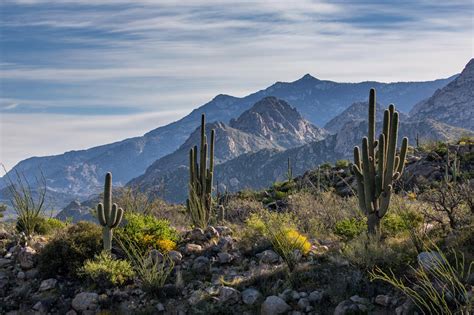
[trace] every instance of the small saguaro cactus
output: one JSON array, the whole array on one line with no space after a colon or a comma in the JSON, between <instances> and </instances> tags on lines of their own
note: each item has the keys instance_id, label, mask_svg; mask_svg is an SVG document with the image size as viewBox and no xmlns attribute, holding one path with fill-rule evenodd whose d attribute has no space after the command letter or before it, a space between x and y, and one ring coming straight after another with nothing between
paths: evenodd
<instances>
[{"instance_id":1,"label":"small saguaro cactus","mask_svg":"<svg viewBox=\"0 0 474 315\"><path fill-rule=\"evenodd\" d=\"M287 165L287 178L288 182L291 182L293 179L293 171L290 158L288 156Z\"/></svg>"},{"instance_id":2,"label":"small saguaro cactus","mask_svg":"<svg viewBox=\"0 0 474 315\"><path fill-rule=\"evenodd\" d=\"M205 130L205 115L202 113L201 124L201 138L200 151L199 153L197 145L190 149L189 158L190 177L189 188L189 196L186 202L187 209L195 226L202 228L206 227L211 217L212 209L212 191L213 183L214 159L215 129L211 130L209 149L209 166L208 163L208 147L207 138ZM198 160L198 153L199 155L199 163Z\"/></svg>"},{"instance_id":3,"label":"small saguaro cactus","mask_svg":"<svg viewBox=\"0 0 474 315\"><path fill-rule=\"evenodd\" d=\"M395 111L395 107L392 103L384 112L383 127L382 132L379 136L378 140L375 139L376 95L375 89L370 89L369 106L368 137L364 137L362 141L362 151L357 145L354 149L354 163L351 168L356 177L359 205L362 212L364 212L368 220L368 232L373 235L379 232L381 218L387 213L393 188L392 183L400 178L403 172L408 145L408 138L403 138L399 156L397 153L397 141L398 135L399 113Z\"/></svg>"},{"instance_id":4,"label":"small saguaro cactus","mask_svg":"<svg viewBox=\"0 0 474 315\"><path fill-rule=\"evenodd\" d=\"M112 175L109 171L105 177L104 193L103 198L103 203L99 203L97 206L97 214L99 222L103 227L103 246L105 251L110 251L112 247L113 229L119 225L122 219L123 215L123 209L118 207L116 203L112 204Z\"/></svg>"}]
</instances>

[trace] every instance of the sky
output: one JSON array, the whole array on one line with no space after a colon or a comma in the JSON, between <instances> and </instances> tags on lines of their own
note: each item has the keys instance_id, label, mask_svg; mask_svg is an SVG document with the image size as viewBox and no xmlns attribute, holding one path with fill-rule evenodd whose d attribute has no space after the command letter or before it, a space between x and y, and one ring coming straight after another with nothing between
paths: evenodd
<instances>
[{"instance_id":1,"label":"sky","mask_svg":"<svg viewBox=\"0 0 474 315\"><path fill-rule=\"evenodd\" d=\"M69 150L86 148L140 135L157 127L178 119L221 93L242 96L266 87L277 81L293 81L308 73L318 78L344 82L375 80L387 82L429 80L448 77L459 72L474 54L474 4L473 0L433 1L376 1L311 1L307 0L279 1L129 0L2 0L0 4L0 161L8 170L21 160L33 156L59 154Z\"/></svg>"}]
</instances>

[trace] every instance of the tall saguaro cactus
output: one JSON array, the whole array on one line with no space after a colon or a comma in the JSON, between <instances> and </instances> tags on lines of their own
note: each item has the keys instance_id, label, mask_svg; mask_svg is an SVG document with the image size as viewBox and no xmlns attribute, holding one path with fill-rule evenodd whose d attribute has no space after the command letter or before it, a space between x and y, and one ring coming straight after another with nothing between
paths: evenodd
<instances>
[{"instance_id":1,"label":"tall saguaro cactus","mask_svg":"<svg viewBox=\"0 0 474 315\"><path fill-rule=\"evenodd\" d=\"M189 157L190 169L189 196L187 200L187 209L195 226L205 228L210 221L212 209L212 194L214 163L214 154L215 130L211 130L209 148L209 159L208 156L208 147L207 138L205 130L205 115L202 113L201 124L201 138L200 151L199 153L197 145L190 149Z\"/></svg>"},{"instance_id":2,"label":"tall saguaro cactus","mask_svg":"<svg viewBox=\"0 0 474 315\"><path fill-rule=\"evenodd\" d=\"M408 145L408 138L404 137L402 143L399 155L397 155L397 145L399 118L399 113L395 110L395 106L392 104L384 111L383 127L382 132L376 141L375 137L376 103L376 94L375 89L371 89L369 100L369 113L368 136L362 139L362 150L357 145L354 149L354 163L352 166L352 170L356 177L359 203L360 209L366 214L368 221L368 232L375 235L379 230L381 218L387 213L393 188L392 183L400 178L403 172Z\"/></svg>"},{"instance_id":3,"label":"tall saguaro cactus","mask_svg":"<svg viewBox=\"0 0 474 315\"><path fill-rule=\"evenodd\" d=\"M112 204L112 175L110 172L106 174L104 188L103 203L99 203L97 207L97 213L99 222L103 227L103 246L105 251L110 251L112 247L113 229L119 225L122 219L123 215L123 209L118 207L116 203Z\"/></svg>"}]
</instances>

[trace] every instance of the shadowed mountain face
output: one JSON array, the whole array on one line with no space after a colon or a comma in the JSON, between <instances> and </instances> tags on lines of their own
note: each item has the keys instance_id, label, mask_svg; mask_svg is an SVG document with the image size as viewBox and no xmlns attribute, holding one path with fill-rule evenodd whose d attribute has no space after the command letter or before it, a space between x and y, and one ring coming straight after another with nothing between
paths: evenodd
<instances>
[{"instance_id":1,"label":"shadowed mountain face","mask_svg":"<svg viewBox=\"0 0 474 315\"><path fill-rule=\"evenodd\" d=\"M87 150L71 151L60 155L29 158L17 164L14 169L25 174L32 183L41 170L46 177L48 186L58 197L57 206L65 205L73 198L84 198L100 190L102 179L107 171L114 173L114 185L122 185L141 174L155 161L179 148L200 123L200 114L205 112L208 122L219 121L226 123L240 115L265 96L275 96L290 103L310 122L322 125L341 112L355 101L366 101L369 88L375 87L380 95L379 100L383 105L393 101L403 111L409 111L413 105L430 96L435 90L444 86L455 78L424 82L388 83L369 82L355 83L341 83L319 80L309 75L306 75L299 80L288 83L278 82L265 89L241 98L225 95L219 95L206 104L198 108L180 120L153 130L142 136L96 147ZM299 139L281 137L278 141L284 148L301 142L303 138L317 137L309 127L299 126ZM260 132L267 140L274 139L275 135L260 128ZM250 126L244 127L245 123L237 123L240 128L253 128ZM6 183L0 179L0 189ZM288 130L290 126L282 126Z\"/></svg>"},{"instance_id":2,"label":"shadowed mountain face","mask_svg":"<svg viewBox=\"0 0 474 315\"><path fill-rule=\"evenodd\" d=\"M443 88L438 90L428 99L420 102L411 110L410 115L413 120L428 118L432 119L454 126L474 130L474 59L471 59L462 72L456 79Z\"/></svg>"},{"instance_id":3,"label":"shadowed mountain face","mask_svg":"<svg viewBox=\"0 0 474 315\"><path fill-rule=\"evenodd\" d=\"M206 124L206 133L209 139L211 129L216 130L215 163L220 164L233 159L243 154L251 153L266 149L270 149L279 151L294 147L314 141L322 140L327 133L308 122L293 108L287 103L273 97L267 97L258 102L250 109L245 112L236 120L232 120L229 126L221 122L210 123ZM189 161L188 157L189 151L192 147L200 142L200 126L191 135L179 149L153 163L143 175L133 180L130 184L139 186L143 189L163 182L163 176L182 168L187 169Z\"/></svg>"},{"instance_id":4,"label":"shadowed mountain face","mask_svg":"<svg viewBox=\"0 0 474 315\"><path fill-rule=\"evenodd\" d=\"M353 146L361 144L361 139L366 136L368 127L367 120L368 103L352 105L360 112L356 118L348 121L338 129L337 134L328 136L322 140L318 140L285 150L269 147L258 150L246 152L226 161L215 155L220 162L215 168L215 183L225 187L232 192L244 189L261 189L267 187L275 181L285 180L287 175L287 160L291 160L294 175L299 175L325 162L333 162L339 159L352 159ZM142 189L155 192L160 191L165 199L172 202L183 202L187 195L186 185L189 177L187 161L179 167L165 167L166 171L157 172L164 165L167 157L178 156L178 151L155 162L144 175L132 181L129 185L137 185ZM461 135L469 134L468 130L451 126L429 119L410 121L402 114L399 130L399 145L402 138L406 136L413 142L417 136L421 143L436 140L444 141L457 140ZM383 116L383 109L378 106L377 133L381 132ZM240 117L261 117L252 112L257 108L257 104L251 109ZM194 142L189 141L188 148L199 142L198 135L195 135ZM259 133L262 128L254 128L255 132ZM187 157L186 152L179 153L183 157ZM298 135L298 131L292 134Z\"/></svg>"}]
</instances>

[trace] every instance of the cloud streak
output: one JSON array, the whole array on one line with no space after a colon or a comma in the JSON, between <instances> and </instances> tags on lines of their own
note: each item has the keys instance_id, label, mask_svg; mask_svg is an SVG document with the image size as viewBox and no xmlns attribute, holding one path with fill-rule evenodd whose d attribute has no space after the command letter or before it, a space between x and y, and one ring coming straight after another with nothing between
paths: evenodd
<instances>
[{"instance_id":1,"label":"cloud streak","mask_svg":"<svg viewBox=\"0 0 474 315\"><path fill-rule=\"evenodd\" d=\"M111 115L107 129L114 133L112 122L149 113L188 112L220 93L242 96L278 81L292 81L309 72L318 78L349 82L368 80L391 81L430 80L458 73L473 53L473 5L471 0L446 2L432 1L309 1L208 1L96 0L6 0L1 3L0 35L0 115L16 115L17 123L9 119L9 128L18 129L22 127L22 116L27 120L39 113L53 115L55 120L62 115L90 117L90 121L99 124L98 116ZM66 139L77 139L76 130L53 126L65 136L58 140L53 133L45 135L41 149L34 150L26 145L29 141L2 131L2 145L29 154L42 154L59 151L58 143L62 142L63 148L72 148ZM110 138L88 137L80 140L89 146L102 143ZM131 127L119 136L133 136L144 132L141 127ZM12 161L28 154L10 152L7 158ZM169 122L165 117L160 123ZM23 149L16 143L24 143ZM157 124L146 127L153 129Z\"/></svg>"}]
</instances>

